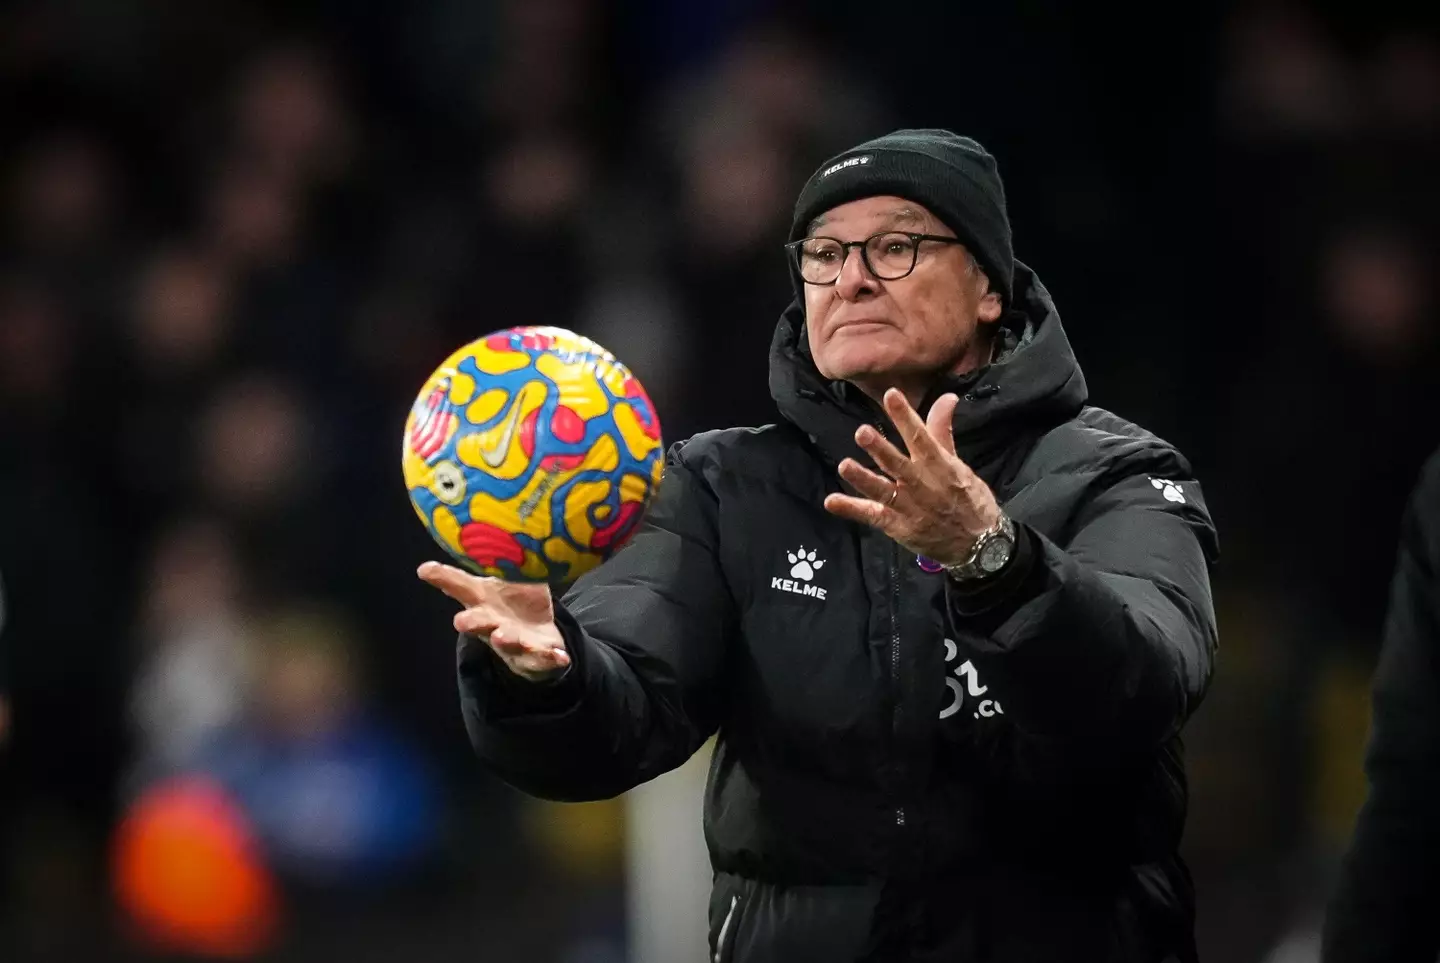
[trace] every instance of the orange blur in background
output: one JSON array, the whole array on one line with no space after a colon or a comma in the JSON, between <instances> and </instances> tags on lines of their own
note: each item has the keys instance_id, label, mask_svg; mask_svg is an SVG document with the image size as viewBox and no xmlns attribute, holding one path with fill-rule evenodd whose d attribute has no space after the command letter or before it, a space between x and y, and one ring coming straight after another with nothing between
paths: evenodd
<instances>
[{"instance_id":1,"label":"orange blur in background","mask_svg":"<svg viewBox=\"0 0 1440 963\"><path fill-rule=\"evenodd\" d=\"M218 786L208 780L188 778L160 784L138 797L116 831L113 865L115 894L136 940L158 950L241 959L265 950L274 942L278 920L276 889L241 811Z\"/></svg>"}]
</instances>

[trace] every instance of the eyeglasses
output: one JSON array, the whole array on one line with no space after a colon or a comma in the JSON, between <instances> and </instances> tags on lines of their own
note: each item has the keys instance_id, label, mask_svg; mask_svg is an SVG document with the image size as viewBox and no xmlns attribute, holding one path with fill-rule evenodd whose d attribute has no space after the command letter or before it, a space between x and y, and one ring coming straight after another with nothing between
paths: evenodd
<instances>
[{"instance_id":1,"label":"eyeglasses","mask_svg":"<svg viewBox=\"0 0 1440 963\"><path fill-rule=\"evenodd\" d=\"M882 280L898 280L910 274L916 266L920 242L961 243L958 237L893 231L877 233L861 241L844 242L831 237L808 237L785 245L802 279L808 284L827 285L837 281L851 248L860 248L863 264L871 274Z\"/></svg>"}]
</instances>

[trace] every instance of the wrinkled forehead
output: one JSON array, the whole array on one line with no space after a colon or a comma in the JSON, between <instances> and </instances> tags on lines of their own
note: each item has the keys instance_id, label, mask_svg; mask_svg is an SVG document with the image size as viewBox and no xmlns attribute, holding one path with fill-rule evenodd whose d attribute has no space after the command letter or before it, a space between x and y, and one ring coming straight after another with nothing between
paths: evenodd
<instances>
[{"instance_id":1,"label":"wrinkled forehead","mask_svg":"<svg viewBox=\"0 0 1440 963\"><path fill-rule=\"evenodd\" d=\"M912 230L923 233L934 232L941 224L931 211L923 205L898 196L880 196L860 199L841 204L822 213L812 220L807 227L807 234L812 236L821 231L832 233L837 230L861 230L867 233L884 229Z\"/></svg>"}]
</instances>

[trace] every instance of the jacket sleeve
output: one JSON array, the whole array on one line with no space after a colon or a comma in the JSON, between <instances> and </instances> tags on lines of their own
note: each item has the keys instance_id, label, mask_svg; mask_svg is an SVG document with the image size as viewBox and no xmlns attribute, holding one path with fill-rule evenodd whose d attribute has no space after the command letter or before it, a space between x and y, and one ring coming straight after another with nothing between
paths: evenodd
<instances>
[{"instance_id":1,"label":"jacket sleeve","mask_svg":"<svg viewBox=\"0 0 1440 963\"><path fill-rule=\"evenodd\" d=\"M477 755L504 781L532 795L568 802L612 797L681 765L717 730L723 658L736 619L734 606L717 559L716 503L712 493L675 447L669 452L662 482L641 529L624 549L578 581L556 606L556 618L573 661L561 681L537 685L513 676L483 642L462 634L459 644L459 683L466 726Z\"/></svg>"},{"instance_id":2,"label":"jacket sleeve","mask_svg":"<svg viewBox=\"0 0 1440 963\"><path fill-rule=\"evenodd\" d=\"M1370 786L1326 921L1322 958L1329 963L1358 963L1362 961L1435 960L1440 953L1440 918L1434 913L1434 896L1440 889L1440 457L1431 460L1406 511L1379 662L1374 680L1372 733L1364 762Z\"/></svg>"},{"instance_id":3,"label":"jacket sleeve","mask_svg":"<svg viewBox=\"0 0 1440 963\"><path fill-rule=\"evenodd\" d=\"M1020 733L1062 747L1082 742L1116 754L1149 752L1176 733L1202 698L1211 678L1217 631L1210 585L1210 568L1217 553L1214 532L1196 480L1147 470L1152 458L1111 467L1094 485L1095 494L1083 502L1060 544L1023 522L1016 525L1023 544L1008 583L970 594L952 581L947 589L951 614L984 661L984 675L997 681L1005 715Z\"/></svg>"}]
</instances>

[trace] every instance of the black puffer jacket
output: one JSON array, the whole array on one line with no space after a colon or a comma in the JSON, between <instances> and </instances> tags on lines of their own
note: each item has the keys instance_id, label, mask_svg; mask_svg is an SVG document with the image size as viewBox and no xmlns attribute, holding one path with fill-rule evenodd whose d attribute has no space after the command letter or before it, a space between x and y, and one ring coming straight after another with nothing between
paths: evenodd
<instances>
[{"instance_id":1,"label":"black puffer jacket","mask_svg":"<svg viewBox=\"0 0 1440 963\"><path fill-rule=\"evenodd\" d=\"M634 542L568 592L557 616L575 661L561 682L536 687L508 675L485 646L461 637L460 678L466 721L479 756L502 778L529 793L569 801L613 796L679 765L717 733L704 825L716 875L711 909L711 953L722 963L840 963L855 960L1159 962L1192 958L1192 888L1177 853L1187 800L1178 733L1207 688L1217 641L1208 576L1217 542L1187 460L1164 441L1086 402L1085 384L1048 293L1020 264L1005 349L994 364L938 388L963 395L954 426L958 453L989 483L1020 528L1022 551L999 583L966 593L884 536L828 515L821 500L839 487L835 465L847 454L865 458L852 441L857 424L880 416L856 391L825 382L808 359L798 305L783 315L772 351L772 391L783 419L775 426L704 433L672 448L658 499Z\"/></svg>"}]
</instances>

